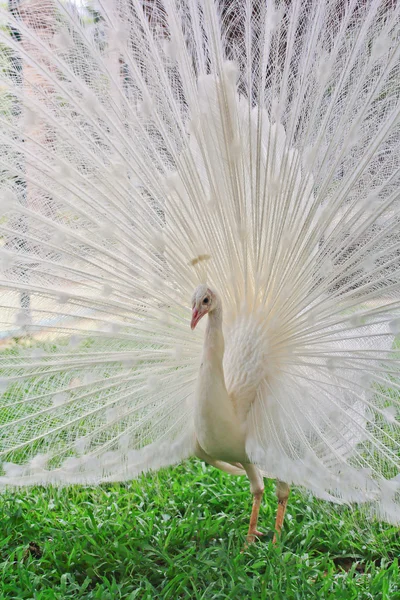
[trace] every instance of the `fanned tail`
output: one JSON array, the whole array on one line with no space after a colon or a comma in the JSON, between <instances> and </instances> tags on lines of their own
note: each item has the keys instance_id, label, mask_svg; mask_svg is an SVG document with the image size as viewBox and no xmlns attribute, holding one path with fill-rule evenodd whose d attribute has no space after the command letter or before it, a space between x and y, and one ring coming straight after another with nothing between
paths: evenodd
<instances>
[{"instance_id":1,"label":"fanned tail","mask_svg":"<svg viewBox=\"0 0 400 600\"><path fill-rule=\"evenodd\" d=\"M193 391L201 353L202 331L190 332L188 307L194 286L205 280L218 291L224 304L226 349L225 377L248 424L248 455L270 474L301 485L328 499L371 501L380 517L399 522L399 366L395 339L400 330L399 240L399 58L398 29L400 8L380 2L301 2L217 2L183 1L102 3L97 13L51 1L37 0L1 13L10 30L1 30L0 142L2 150L0 237L2 347L0 353L0 454L3 459L2 484L88 482L131 478L143 470L168 465L193 454Z\"/></svg>"}]
</instances>

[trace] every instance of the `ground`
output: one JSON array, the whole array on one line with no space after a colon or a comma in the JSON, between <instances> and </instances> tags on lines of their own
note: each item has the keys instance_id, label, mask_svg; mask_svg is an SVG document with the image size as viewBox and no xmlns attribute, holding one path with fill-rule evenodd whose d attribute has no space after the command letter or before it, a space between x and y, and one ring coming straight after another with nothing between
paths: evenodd
<instances>
[{"instance_id":1,"label":"ground","mask_svg":"<svg viewBox=\"0 0 400 600\"><path fill-rule=\"evenodd\" d=\"M400 541L397 528L367 522L352 510L329 506L307 499L296 491L291 494L286 523L280 543L274 547L270 540L276 502L272 481L268 483L260 518L260 527L267 535L243 553L239 552L244 542L251 506L251 498L247 481L224 474L198 461L189 461L177 467L146 475L137 481L94 488L37 488L0 495L1 556L0 573L1 599L63 600L68 599L130 600L179 599L201 600L228 599L347 599L400 600L400 576L396 557L400 556Z\"/></svg>"}]
</instances>

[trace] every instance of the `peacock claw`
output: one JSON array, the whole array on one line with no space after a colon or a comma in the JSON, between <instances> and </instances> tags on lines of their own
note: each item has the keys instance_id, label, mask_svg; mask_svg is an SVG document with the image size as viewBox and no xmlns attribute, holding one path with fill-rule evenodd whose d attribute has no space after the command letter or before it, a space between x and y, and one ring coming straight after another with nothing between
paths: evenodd
<instances>
[{"instance_id":1,"label":"peacock claw","mask_svg":"<svg viewBox=\"0 0 400 600\"><path fill-rule=\"evenodd\" d=\"M244 548L247 548L248 546L249 545L255 543L256 539L256 538L261 537L266 534L257 530L254 530L256 531L247 534L245 543Z\"/></svg>"},{"instance_id":2,"label":"peacock claw","mask_svg":"<svg viewBox=\"0 0 400 600\"><path fill-rule=\"evenodd\" d=\"M255 531L254 531L252 535L257 536L255 537L260 537L266 534L264 534L264 533L257 530Z\"/></svg>"}]
</instances>

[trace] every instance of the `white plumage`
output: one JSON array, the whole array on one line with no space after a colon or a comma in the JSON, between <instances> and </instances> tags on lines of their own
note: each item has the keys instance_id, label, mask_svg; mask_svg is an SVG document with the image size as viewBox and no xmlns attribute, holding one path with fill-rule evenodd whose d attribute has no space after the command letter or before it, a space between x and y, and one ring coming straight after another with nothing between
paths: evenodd
<instances>
[{"instance_id":1,"label":"white plumage","mask_svg":"<svg viewBox=\"0 0 400 600\"><path fill-rule=\"evenodd\" d=\"M127 479L196 455L233 474L248 473L258 514L263 474L277 479L282 521L289 484L300 485L325 500L362 502L380 519L400 523L399 436L399 368L396 337L400 331L399 207L399 25L400 7L379 1L313 1L124 1L100 3L94 12L50 0L33 0L0 15L9 28L1 30L0 142L2 150L0 236L1 335L0 362L0 443L1 485L89 483ZM189 308L194 289L193 310L209 314L194 333L189 329ZM256 533L254 518L248 539Z\"/></svg>"}]
</instances>

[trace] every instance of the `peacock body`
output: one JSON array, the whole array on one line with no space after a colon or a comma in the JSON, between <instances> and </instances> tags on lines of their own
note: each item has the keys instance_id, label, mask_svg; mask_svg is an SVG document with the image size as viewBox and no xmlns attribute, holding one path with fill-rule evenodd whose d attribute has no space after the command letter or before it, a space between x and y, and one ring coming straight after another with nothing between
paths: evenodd
<instances>
[{"instance_id":1,"label":"peacock body","mask_svg":"<svg viewBox=\"0 0 400 600\"><path fill-rule=\"evenodd\" d=\"M0 267L2 342L0 349L0 426L1 486L122 481L196 455L234 474L245 473L257 483L255 471L307 489L324 500L365 503L379 519L400 523L399 364L395 338L400 331L399 190L400 168L399 5L373 0L265 2L261 0L106 1L93 10L53 0L30 0L0 12L7 26L1 29L0 141L2 150L0 236ZM200 311L206 296L208 317L192 332L189 310Z\"/></svg>"}]
</instances>

